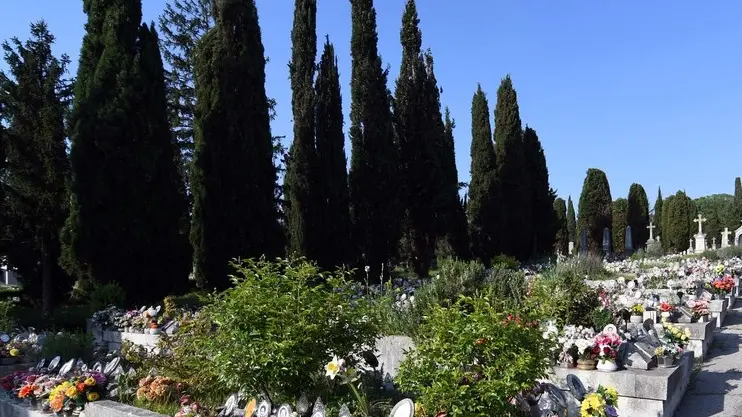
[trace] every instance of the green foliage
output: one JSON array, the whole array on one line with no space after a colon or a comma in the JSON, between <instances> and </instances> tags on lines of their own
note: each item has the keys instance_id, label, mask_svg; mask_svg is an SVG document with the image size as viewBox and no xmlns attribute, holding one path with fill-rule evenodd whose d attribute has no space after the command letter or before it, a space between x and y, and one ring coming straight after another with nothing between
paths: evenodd
<instances>
[{"instance_id":1,"label":"green foliage","mask_svg":"<svg viewBox=\"0 0 742 417\"><path fill-rule=\"evenodd\" d=\"M643 187L637 183L633 183L630 187L628 197L628 204L626 214L626 223L631 226L632 236L632 243L634 248L644 248L649 237L649 231L647 227L649 224L649 205L647 196Z\"/></svg>"},{"instance_id":2,"label":"green foliage","mask_svg":"<svg viewBox=\"0 0 742 417\"><path fill-rule=\"evenodd\" d=\"M579 203L578 236L581 230L586 230L587 251L595 254L602 253L602 239L604 229L612 227L612 201L609 183L604 172L598 169L589 168L584 181Z\"/></svg>"},{"instance_id":3,"label":"green foliage","mask_svg":"<svg viewBox=\"0 0 742 417\"><path fill-rule=\"evenodd\" d=\"M125 302L126 296L125 292L121 286L116 283L112 282L110 283L98 284L94 285L89 295L89 300L90 308L94 311L99 311L109 306L113 305L119 307L123 307Z\"/></svg>"},{"instance_id":4,"label":"green foliage","mask_svg":"<svg viewBox=\"0 0 742 417\"><path fill-rule=\"evenodd\" d=\"M61 332L59 333L50 333L46 335L42 349L38 356L49 359L58 355L65 360L81 358L85 362L92 360L93 344L93 336L85 332Z\"/></svg>"},{"instance_id":5,"label":"green foliage","mask_svg":"<svg viewBox=\"0 0 742 417\"><path fill-rule=\"evenodd\" d=\"M689 248L689 239L691 238L693 231L691 224L692 213L691 206L695 209L692 201L683 191L679 191L674 195L667 198L663 205L663 212L662 219L663 223L662 228L664 235L661 240L665 252L681 252Z\"/></svg>"},{"instance_id":6,"label":"green foliage","mask_svg":"<svg viewBox=\"0 0 742 417\"><path fill-rule=\"evenodd\" d=\"M573 263L561 263L551 270L546 271L531 283L531 295L526 302L534 311L538 312L538 316L556 320L561 324L570 324L588 326L592 324L590 313L600 305L597 290L589 287L584 283L585 276L583 268Z\"/></svg>"},{"instance_id":7,"label":"green foliage","mask_svg":"<svg viewBox=\"0 0 742 417\"><path fill-rule=\"evenodd\" d=\"M201 40L196 57L196 132L194 162L191 171L191 190L193 197L193 212L190 236L194 251L194 273L197 280L209 288L224 289L230 285L228 276L232 271L228 260L238 257L272 256L280 251L282 231L278 221L278 213L275 192L277 171L273 163L273 145L270 127L269 103L265 89L265 54L254 0L236 2L217 2L216 24Z\"/></svg>"},{"instance_id":8,"label":"green foliage","mask_svg":"<svg viewBox=\"0 0 742 417\"><path fill-rule=\"evenodd\" d=\"M5 300L0 300L0 332L9 332L15 328L16 324L14 318L14 310L16 306L16 302L10 298Z\"/></svg>"},{"instance_id":9,"label":"green foliage","mask_svg":"<svg viewBox=\"0 0 742 417\"><path fill-rule=\"evenodd\" d=\"M515 395L532 387L535 379L545 377L548 341L543 338L538 326L532 326L532 318L523 314L516 320L508 321L508 315L489 301L489 297L485 296L463 297L454 305L449 307L435 306L430 313L430 319L422 325L416 347L402 363L396 380L401 390L415 396L417 404L423 407L423 416L433 416L445 411L449 417L482 417L511 415L515 410L508 400Z\"/></svg>"},{"instance_id":10,"label":"green foliage","mask_svg":"<svg viewBox=\"0 0 742 417\"><path fill-rule=\"evenodd\" d=\"M727 246L727 247L719 249L717 252L721 259L731 259L737 257L742 258L742 247L736 246Z\"/></svg>"},{"instance_id":11,"label":"green foliage","mask_svg":"<svg viewBox=\"0 0 742 417\"><path fill-rule=\"evenodd\" d=\"M494 266L499 266L503 267L507 269L511 269L515 270L520 268L520 263L515 257L502 254L499 254L494 257L491 264Z\"/></svg>"},{"instance_id":12,"label":"green foliage","mask_svg":"<svg viewBox=\"0 0 742 417\"><path fill-rule=\"evenodd\" d=\"M741 225L742 219L742 183L740 177L735 177L734 197L733 201L732 212L733 220L731 229L735 229ZM737 241L733 244L737 245Z\"/></svg>"},{"instance_id":13,"label":"green foliage","mask_svg":"<svg viewBox=\"0 0 742 417\"><path fill-rule=\"evenodd\" d=\"M527 288L525 276L522 271L508 267L502 264L495 264L487 273L485 289L490 290L493 297L507 307L519 308L524 305L527 292Z\"/></svg>"},{"instance_id":14,"label":"green foliage","mask_svg":"<svg viewBox=\"0 0 742 417\"><path fill-rule=\"evenodd\" d=\"M557 232L555 236L554 250L558 253L565 255L567 255L569 247L569 237L566 202L561 198L556 198L553 205L554 215L556 219L557 228Z\"/></svg>"},{"instance_id":15,"label":"green foliage","mask_svg":"<svg viewBox=\"0 0 742 417\"><path fill-rule=\"evenodd\" d=\"M623 198L618 198L613 203L612 210L613 214L612 225L612 235L613 251L616 253L623 253L625 249L627 218L628 200ZM632 242L636 248L637 247L636 242Z\"/></svg>"},{"instance_id":16,"label":"green foliage","mask_svg":"<svg viewBox=\"0 0 742 417\"><path fill-rule=\"evenodd\" d=\"M653 224L655 227L653 233L655 240L659 237L661 238L663 235L662 223L663 201L661 189L662 188L658 187L658 193L656 201L653 209L654 213L652 218Z\"/></svg>"},{"instance_id":17,"label":"green foliage","mask_svg":"<svg viewBox=\"0 0 742 417\"><path fill-rule=\"evenodd\" d=\"M488 101L479 84L477 90L472 99L472 122L471 130L472 134L471 151L471 178L468 191L467 213L472 252L474 258L482 262L489 262L496 253L500 243L495 240L499 234L497 225L499 224L496 214L497 210L496 206L498 199L498 185L496 175L496 159L493 144Z\"/></svg>"},{"instance_id":18,"label":"green foliage","mask_svg":"<svg viewBox=\"0 0 742 417\"><path fill-rule=\"evenodd\" d=\"M532 253L532 218L533 214L532 207L533 194L527 169L522 128L516 91L513 87L511 78L508 74L501 82L497 92L497 101L494 112L495 120L494 138L497 172L496 176L500 189L499 197L508 204L498 204L497 220L502 230L503 236L508 236L507 244L501 246L500 251L526 261ZM529 133L532 137L530 147L536 147L537 137L534 131ZM543 178L538 177L539 186L542 186ZM544 171L533 174L543 175ZM552 214L548 213L547 220Z\"/></svg>"},{"instance_id":19,"label":"green foliage","mask_svg":"<svg viewBox=\"0 0 742 417\"><path fill-rule=\"evenodd\" d=\"M700 257L703 257L711 261L715 261L720 259L721 258L717 251L715 250L708 249L706 250L700 254Z\"/></svg>"},{"instance_id":20,"label":"green foliage","mask_svg":"<svg viewBox=\"0 0 742 417\"><path fill-rule=\"evenodd\" d=\"M569 241L574 242L576 247L578 244L578 239L576 218L574 206L571 197L569 195L567 205L567 228Z\"/></svg>"},{"instance_id":21,"label":"green foliage","mask_svg":"<svg viewBox=\"0 0 742 417\"><path fill-rule=\"evenodd\" d=\"M320 184L323 179L318 176L317 154L314 133L315 113L315 99L313 87L317 49L316 19L317 9L316 0L295 0L293 28L291 32L292 52L289 68L292 94L293 138L286 166L284 189L286 196L286 212L287 253L293 256L305 256L311 259L317 259L316 253L322 249L318 228L323 226L318 220L321 197L318 193Z\"/></svg>"},{"instance_id":22,"label":"green foliage","mask_svg":"<svg viewBox=\"0 0 742 417\"><path fill-rule=\"evenodd\" d=\"M544 150L535 130L526 126L523 135L523 141L525 165L525 175L528 179L531 193L530 202L533 217L528 221L531 223L532 237L528 243L530 260L541 256L552 255L556 238L561 226L553 208L557 193L549 187L549 177Z\"/></svg>"},{"instance_id":23,"label":"green foliage","mask_svg":"<svg viewBox=\"0 0 742 417\"><path fill-rule=\"evenodd\" d=\"M327 39L318 68L315 87L316 101L316 113L315 128L317 147L318 168L322 179L320 183L323 205L318 219L321 223L318 233L322 234L320 245L322 249L316 256L320 266L327 270L351 262L356 254L350 240L351 227L350 220L348 178L343 127L342 100L337 62L334 47Z\"/></svg>"},{"instance_id":24,"label":"green foliage","mask_svg":"<svg viewBox=\"0 0 742 417\"><path fill-rule=\"evenodd\" d=\"M663 248L662 250L662 245L658 242L653 242L649 244L648 244L645 252L647 256L647 257L654 258L658 258L664 255Z\"/></svg>"},{"instance_id":25,"label":"green foliage","mask_svg":"<svg viewBox=\"0 0 742 417\"><path fill-rule=\"evenodd\" d=\"M599 331L609 324L614 324L613 315L611 310L600 307L594 309L590 312L589 317L591 323L591 327Z\"/></svg>"},{"instance_id":26,"label":"green foliage","mask_svg":"<svg viewBox=\"0 0 742 417\"><path fill-rule=\"evenodd\" d=\"M712 237L716 238L717 244L721 244L721 233L727 226L730 231L735 229L735 226L740 220L734 217L734 196L727 194L715 194L713 195L705 196L694 200L696 212L702 214L707 220L703 225L703 231L707 235L710 242ZM694 228L691 230L697 230L697 223L693 223Z\"/></svg>"},{"instance_id":27,"label":"green foliage","mask_svg":"<svg viewBox=\"0 0 742 417\"><path fill-rule=\"evenodd\" d=\"M399 179L399 157L390 108L390 95L387 85L387 72L382 67L382 60L378 53L376 15L372 0L353 0L351 4L352 33L351 38L351 86L350 127L351 157L349 179L352 221L354 225L354 240L359 247L361 264L371 267L370 276L379 278L381 265L390 260L397 246L399 235L399 219L402 208L398 203Z\"/></svg>"},{"instance_id":28,"label":"green foliage","mask_svg":"<svg viewBox=\"0 0 742 417\"><path fill-rule=\"evenodd\" d=\"M233 391L243 390L253 395L264 389L275 399L295 398L305 392L315 394L318 387L307 379L320 372L333 355L350 360L358 356L364 347L372 345L377 335L377 325L368 317L369 307L363 298L349 303L354 293L345 280L345 273L321 274L317 267L303 260L274 262L248 260L234 266L238 273L234 278L235 286L215 296L210 304L204 307L199 316L202 326L213 322L218 328L208 337L202 338L202 332L196 332L196 346L211 355L210 365L223 387Z\"/></svg>"}]
</instances>

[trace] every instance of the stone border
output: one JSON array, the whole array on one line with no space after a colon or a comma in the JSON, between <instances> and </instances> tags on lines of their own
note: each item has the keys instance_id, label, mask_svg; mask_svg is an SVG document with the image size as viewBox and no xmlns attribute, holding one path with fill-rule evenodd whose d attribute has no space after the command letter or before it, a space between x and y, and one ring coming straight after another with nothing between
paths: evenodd
<instances>
[{"instance_id":1,"label":"stone border","mask_svg":"<svg viewBox=\"0 0 742 417\"><path fill-rule=\"evenodd\" d=\"M87 404L81 416L88 417L170 417L165 415L160 414L147 410L108 400L103 400ZM39 410L33 410L24 404L17 404L9 402L4 399L0 399L0 416L5 417L51 417L52 413L45 413Z\"/></svg>"},{"instance_id":2,"label":"stone border","mask_svg":"<svg viewBox=\"0 0 742 417\"><path fill-rule=\"evenodd\" d=\"M693 353L696 360L704 360L714 338L714 332L716 329L716 320L712 320L707 322L685 323L673 323L676 327L683 328L689 328L691 332L690 340L686 349L687 350Z\"/></svg>"}]
</instances>

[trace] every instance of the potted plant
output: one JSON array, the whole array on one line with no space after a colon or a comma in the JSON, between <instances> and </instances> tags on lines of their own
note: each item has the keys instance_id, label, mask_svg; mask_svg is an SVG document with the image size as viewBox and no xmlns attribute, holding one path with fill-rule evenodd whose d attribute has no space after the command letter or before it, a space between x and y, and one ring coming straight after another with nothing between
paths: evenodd
<instances>
[{"instance_id":1,"label":"potted plant","mask_svg":"<svg viewBox=\"0 0 742 417\"><path fill-rule=\"evenodd\" d=\"M599 352L599 348L592 340L578 339L575 343L579 353L579 357L577 361L577 368L583 370L594 370L596 367L596 359Z\"/></svg>"},{"instance_id":2,"label":"potted plant","mask_svg":"<svg viewBox=\"0 0 742 417\"><path fill-rule=\"evenodd\" d=\"M658 366L665 367L670 367L675 366L679 355L683 352L685 347L690 339L691 333L689 328L682 329L670 323L663 323L664 333L660 339L661 345L655 350L658 360Z\"/></svg>"},{"instance_id":3,"label":"potted plant","mask_svg":"<svg viewBox=\"0 0 742 417\"><path fill-rule=\"evenodd\" d=\"M615 333L606 333L605 332L598 334L595 338L595 344L599 350L597 356L598 362L596 368L601 371L606 372L614 372L618 369L617 360L617 353L619 348L622 343L620 336Z\"/></svg>"},{"instance_id":4,"label":"potted plant","mask_svg":"<svg viewBox=\"0 0 742 417\"><path fill-rule=\"evenodd\" d=\"M615 407L618 399L617 391L613 388L607 388L599 385L595 392L592 392L586 395L580 405L580 411L579 415L583 417L618 417L618 413Z\"/></svg>"},{"instance_id":5,"label":"potted plant","mask_svg":"<svg viewBox=\"0 0 742 417\"><path fill-rule=\"evenodd\" d=\"M631 315L630 316L630 322L638 324L643 322L643 314L645 310L644 306L641 304L635 304L631 307L630 311Z\"/></svg>"},{"instance_id":6,"label":"potted plant","mask_svg":"<svg viewBox=\"0 0 742 417\"><path fill-rule=\"evenodd\" d=\"M687 305L692 311L692 322L708 322L709 313L708 302L702 299L697 299L688 301Z\"/></svg>"},{"instance_id":7,"label":"potted plant","mask_svg":"<svg viewBox=\"0 0 742 417\"><path fill-rule=\"evenodd\" d=\"M673 367L677 365L677 356L683 350L674 345L663 344L655 349L655 353L657 356L657 366L661 368L668 368Z\"/></svg>"},{"instance_id":8,"label":"potted plant","mask_svg":"<svg viewBox=\"0 0 742 417\"><path fill-rule=\"evenodd\" d=\"M671 316L671 315L675 308L675 306L667 302L663 301L660 304L659 308L661 312L662 321L668 321Z\"/></svg>"}]
</instances>

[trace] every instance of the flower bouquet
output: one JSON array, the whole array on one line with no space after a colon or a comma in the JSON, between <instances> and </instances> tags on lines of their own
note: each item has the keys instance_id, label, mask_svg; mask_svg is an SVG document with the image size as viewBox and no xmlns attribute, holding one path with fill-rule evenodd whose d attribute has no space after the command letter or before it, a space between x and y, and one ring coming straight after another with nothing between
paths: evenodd
<instances>
[{"instance_id":1,"label":"flower bouquet","mask_svg":"<svg viewBox=\"0 0 742 417\"><path fill-rule=\"evenodd\" d=\"M208 414L205 413L203 407L198 403L193 401L189 395L183 395L180 400L181 407L174 417L206 417Z\"/></svg>"},{"instance_id":2,"label":"flower bouquet","mask_svg":"<svg viewBox=\"0 0 742 417\"><path fill-rule=\"evenodd\" d=\"M613 388L607 388L599 385L596 391L588 394L582 401L580 411L580 417L618 417L618 413L615 407L617 403L618 397L616 390Z\"/></svg>"},{"instance_id":3,"label":"flower bouquet","mask_svg":"<svg viewBox=\"0 0 742 417\"><path fill-rule=\"evenodd\" d=\"M616 363L618 350L622 343L621 337L615 333L608 333L602 332L596 336L594 342L597 349L597 354L598 362L597 369L602 371L611 372L617 370L617 365Z\"/></svg>"},{"instance_id":4,"label":"flower bouquet","mask_svg":"<svg viewBox=\"0 0 742 417\"><path fill-rule=\"evenodd\" d=\"M707 284L707 289L714 294L722 298L727 294L731 292L734 287L735 283L733 278L729 275L725 275L722 277L714 279L711 283Z\"/></svg>"},{"instance_id":5,"label":"flower bouquet","mask_svg":"<svg viewBox=\"0 0 742 417\"><path fill-rule=\"evenodd\" d=\"M701 299L697 299L695 300L689 300L686 304L692 311L692 320L697 321L703 317L709 315L708 301Z\"/></svg>"},{"instance_id":6,"label":"flower bouquet","mask_svg":"<svg viewBox=\"0 0 742 417\"><path fill-rule=\"evenodd\" d=\"M98 372L89 372L80 376L74 377L63 381L57 385L50 391L48 399L50 410L56 413L66 412L68 413L77 410L82 410L88 402L93 402L102 398L105 388L105 376Z\"/></svg>"}]
</instances>

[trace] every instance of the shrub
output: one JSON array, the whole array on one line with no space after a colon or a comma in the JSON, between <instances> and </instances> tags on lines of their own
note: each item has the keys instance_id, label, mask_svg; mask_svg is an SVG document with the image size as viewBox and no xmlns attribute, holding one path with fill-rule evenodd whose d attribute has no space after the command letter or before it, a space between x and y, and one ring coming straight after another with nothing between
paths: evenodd
<instances>
[{"instance_id":1,"label":"shrub","mask_svg":"<svg viewBox=\"0 0 742 417\"><path fill-rule=\"evenodd\" d=\"M498 265L507 269L511 269L516 270L520 268L520 264L518 260L514 257L502 254L499 254L494 257L492 261L492 266L498 266Z\"/></svg>"},{"instance_id":2,"label":"shrub","mask_svg":"<svg viewBox=\"0 0 742 417\"><path fill-rule=\"evenodd\" d=\"M0 300L0 332L9 332L15 328L16 324L14 318L14 314L15 302L11 298L6 300Z\"/></svg>"},{"instance_id":3,"label":"shrub","mask_svg":"<svg viewBox=\"0 0 742 417\"><path fill-rule=\"evenodd\" d=\"M525 300L527 289L524 272L517 270L508 269L499 264L492 267L487 275L486 282L488 287L492 289L493 296L503 301L512 306L520 306Z\"/></svg>"},{"instance_id":4,"label":"shrub","mask_svg":"<svg viewBox=\"0 0 742 417\"><path fill-rule=\"evenodd\" d=\"M203 308L193 326L178 333L195 329L195 335L187 344L188 354L206 356L221 385L227 390L255 395L265 390L273 399L294 399L303 393L315 394L319 388L311 377L323 374L323 366L335 355L348 360L359 357L363 351L374 345L379 329L370 316L367 301L363 299L353 300L354 293L343 272L323 273L313 264L300 259L272 262L261 260L249 260L234 264L237 274L233 279L235 286L213 297L210 303ZM212 323L216 326L212 333L210 327ZM202 367L203 358L198 361Z\"/></svg>"},{"instance_id":5,"label":"shrub","mask_svg":"<svg viewBox=\"0 0 742 417\"><path fill-rule=\"evenodd\" d=\"M93 311L99 311L110 306L123 307L126 297L126 295L122 287L114 282L109 283L99 284L94 284L89 292L89 302L90 306Z\"/></svg>"},{"instance_id":6,"label":"shrub","mask_svg":"<svg viewBox=\"0 0 742 417\"><path fill-rule=\"evenodd\" d=\"M491 293L484 296L463 297L452 307L435 306L431 308L429 320L425 321L420 328L420 336L415 349L411 351L401 365L396 379L401 390L415 397L417 402L423 409L422 416L433 416L445 411L449 417L483 417L511 415L515 410L508 400L533 386L535 380L545 376L548 347L536 323L525 317L518 317L504 313L490 302Z\"/></svg>"},{"instance_id":7,"label":"shrub","mask_svg":"<svg viewBox=\"0 0 742 417\"><path fill-rule=\"evenodd\" d=\"M720 255L714 250L706 250L700 254L701 257L705 257L706 259L714 261L714 260L718 260L720 259Z\"/></svg>"},{"instance_id":8,"label":"shrub","mask_svg":"<svg viewBox=\"0 0 742 417\"><path fill-rule=\"evenodd\" d=\"M83 361L88 362L92 359L93 349L93 339L91 335L85 332L61 332L56 334L52 333L46 335L41 349L40 356L48 360L56 356L60 356L65 361L72 359L83 359Z\"/></svg>"},{"instance_id":9,"label":"shrub","mask_svg":"<svg viewBox=\"0 0 742 417\"><path fill-rule=\"evenodd\" d=\"M556 320L561 324L569 324L591 326L590 313L600 305L599 291L586 285L583 277L577 269L560 263L553 269L547 271L535 278L530 284L531 296L526 299L526 304L539 313L539 316Z\"/></svg>"},{"instance_id":10,"label":"shrub","mask_svg":"<svg viewBox=\"0 0 742 417\"><path fill-rule=\"evenodd\" d=\"M605 326L614 322L613 314L611 310L599 307L591 310L589 317L592 326L598 332L602 330Z\"/></svg>"},{"instance_id":11,"label":"shrub","mask_svg":"<svg viewBox=\"0 0 742 417\"><path fill-rule=\"evenodd\" d=\"M729 259L737 257L742 257L742 247L738 246L727 246L727 247L719 249L717 253L721 259Z\"/></svg>"}]
</instances>

